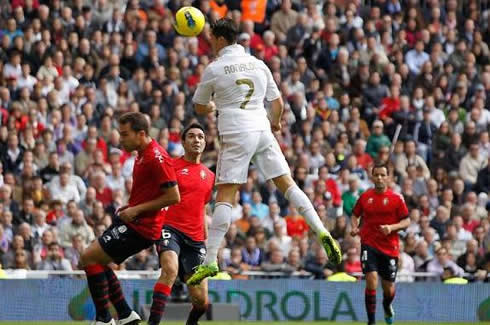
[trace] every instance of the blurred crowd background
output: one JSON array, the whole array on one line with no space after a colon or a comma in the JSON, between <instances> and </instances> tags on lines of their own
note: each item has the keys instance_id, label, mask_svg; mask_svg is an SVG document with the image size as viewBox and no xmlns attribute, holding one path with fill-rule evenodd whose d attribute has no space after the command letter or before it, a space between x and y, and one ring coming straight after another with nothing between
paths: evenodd
<instances>
[{"instance_id":1,"label":"blurred crowd background","mask_svg":"<svg viewBox=\"0 0 490 325\"><path fill-rule=\"evenodd\" d=\"M233 222L219 255L220 266L232 278L249 279L251 271L280 272L285 276L310 276L321 279L339 271L355 274L361 271L359 238L349 236L350 215L358 196L371 185L370 168L377 159L390 165L390 188L403 194L410 211L411 226L401 233L403 252L399 260L399 281L416 281L413 272L431 272L436 280L463 275L472 281L484 281L490 268L490 143L489 138L490 116L490 1L424 0L333 1L251 0L210 1L146 0L13 0L0 3L0 261L3 269L60 270L77 269L81 251L111 224L116 209L126 203L132 184L132 168L136 154L120 151L117 117L127 111L143 111L151 122L151 133L174 157L183 154L179 136L184 126L196 119L206 127L207 147L202 161L213 170L219 146L215 116L195 117L191 100L204 68L214 58L210 46L209 24L197 38L182 38L173 31L173 15L180 6L193 5L201 9L209 22L227 15L241 27L238 42L250 53L267 62L286 102L282 131L276 135L296 181L311 199L323 221L343 247L344 263L339 267L332 267L301 216L253 166L233 205ZM153 250L143 251L115 269L158 270L158 260ZM397 124L403 125L400 137L390 154L391 141Z\"/></svg>"}]
</instances>

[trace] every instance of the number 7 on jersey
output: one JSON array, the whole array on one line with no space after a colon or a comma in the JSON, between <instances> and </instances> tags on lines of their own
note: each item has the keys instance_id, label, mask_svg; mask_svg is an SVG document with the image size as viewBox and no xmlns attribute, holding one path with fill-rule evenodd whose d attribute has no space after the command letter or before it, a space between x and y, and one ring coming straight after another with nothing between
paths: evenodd
<instances>
[{"instance_id":1,"label":"number 7 on jersey","mask_svg":"<svg viewBox=\"0 0 490 325\"><path fill-rule=\"evenodd\" d=\"M249 87L249 89L246 95L245 96L245 100L241 103L240 108L242 109L246 109L246 106L249 102L254 92L254 84L252 80L247 78L242 78L244 79L237 79L235 83L239 86L241 85L245 85Z\"/></svg>"}]
</instances>

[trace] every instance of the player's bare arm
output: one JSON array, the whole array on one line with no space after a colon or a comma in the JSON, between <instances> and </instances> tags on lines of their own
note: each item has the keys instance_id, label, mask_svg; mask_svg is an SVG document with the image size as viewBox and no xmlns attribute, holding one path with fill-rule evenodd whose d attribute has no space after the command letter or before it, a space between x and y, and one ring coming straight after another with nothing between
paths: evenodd
<instances>
[{"instance_id":1,"label":"player's bare arm","mask_svg":"<svg viewBox=\"0 0 490 325\"><path fill-rule=\"evenodd\" d=\"M272 131L280 131L281 129L281 119L284 108L284 104L281 96L271 102L271 125Z\"/></svg>"},{"instance_id":2,"label":"player's bare arm","mask_svg":"<svg viewBox=\"0 0 490 325\"><path fill-rule=\"evenodd\" d=\"M129 207L119 212L119 217L125 222L130 222L134 220L137 216L144 212L150 211L154 211L162 209L176 203L180 202L180 195L179 190L177 185L172 186L163 190L163 194L155 199L132 207Z\"/></svg>"},{"instance_id":3,"label":"player's bare arm","mask_svg":"<svg viewBox=\"0 0 490 325\"><path fill-rule=\"evenodd\" d=\"M355 237L356 236L359 234L359 227L360 217L356 216L357 215L352 215L351 220L351 236Z\"/></svg>"},{"instance_id":4,"label":"player's bare arm","mask_svg":"<svg viewBox=\"0 0 490 325\"><path fill-rule=\"evenodd\" d=\"M205 105L196 103L194 104L195 112L200 115L206 115L215 112L216 108L215 102L211 101L209 103Z\"/></svg>"},{"instance_id":5,"label":"player's bare arm","mask_svg":"<svg viewBox=\"0 0 490 325\"><path fill-rule=\"evenodd\" d=\"M407 217L407 218L402 219L399 223L388 225L382 225L381 224L380 229L383 234L388 235L393 232L397 232L398 231L407 228L410 224L410 218Z\"/></svg>"}]
</instances>

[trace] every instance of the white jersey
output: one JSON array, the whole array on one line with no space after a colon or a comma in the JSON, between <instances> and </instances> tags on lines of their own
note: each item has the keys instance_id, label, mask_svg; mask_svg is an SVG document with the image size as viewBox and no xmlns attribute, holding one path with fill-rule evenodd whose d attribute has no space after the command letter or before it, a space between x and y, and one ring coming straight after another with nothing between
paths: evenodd
<instances>
[{"instance_id":1,"label":"white jersey","mask_svg":"<svg viewBox=\"0 0 490 325\"><path fill-rule=\"evenodd\" d=\"M206 67L193 98L194 103L205 105L209 103L213 95L218 112L218 129L220 135L254 131L270 130L270 125L264 105L264 99L272 101L280 97L280 93L269 69L264 62L246 53L241 45L234 44L221 49L218 58Z\"/></svg>"}]
</instances>

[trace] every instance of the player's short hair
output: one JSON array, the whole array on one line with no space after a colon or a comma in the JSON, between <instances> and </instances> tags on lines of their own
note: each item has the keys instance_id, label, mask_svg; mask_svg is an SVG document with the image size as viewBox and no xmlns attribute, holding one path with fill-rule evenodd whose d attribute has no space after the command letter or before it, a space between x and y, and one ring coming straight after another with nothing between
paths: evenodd
<instances>
[{"instance_id":1,"label":"player's short hair","mask_svg":"<svg viewBox=\"0 0 490 325\"><path fill-rule=\"evenodd\" d=\"M388 173L389 173L389 169L387 164L382 162L377 162L372 168L372 174L374 174L375 169L385 168L387 172Z\"/></svg>"},{"instance_id":2,"label":"player's short hair","mask_svg":"<svg viewBox=\"0 0 490 325\"><path fill-rule=\"evenodd\" d=\"M181 135L181 140L184 141L185 141L186 136L188 132L192 129L196 128L202 130L204 134L205 132L204 128L201 124L197 123L194 122L194 123L189 124L183 131Z\"/></svg>"},{"instance_id":3,"label":"player's short hair","mask_svg":"<svg viewBox=\"0 0 490 325\"><path fill-rule=\"evenodd\" d=\"M238 33L238 29L235 23L231 19L227 18L223 18L216 21L211 24L211 31L213 35L217 38L222 37L226 39L228 43L232 44L237 42Z\"/></svg>"},{"instance_id":4,"label":"player's short hair","mask_svg":"<svg viewBox=\"0 0 490 325\"><path fill-rule=\"evenodd\" d=\"M129 123L130 126L132 130L136 132L143 131L148 135L149 133L149 128L150 126L148 120L145 116L145 115L139 112L130 112L123 114L119 119L119 123L121 124L125 124Z\"/></svg>"}]
</instances>

